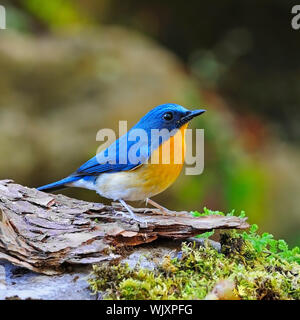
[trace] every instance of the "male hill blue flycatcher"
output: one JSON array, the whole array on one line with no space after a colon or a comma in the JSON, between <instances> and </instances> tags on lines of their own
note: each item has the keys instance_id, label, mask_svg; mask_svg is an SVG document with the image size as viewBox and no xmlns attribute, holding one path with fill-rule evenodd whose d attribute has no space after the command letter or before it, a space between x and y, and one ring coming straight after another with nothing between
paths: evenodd
<instances>
[{"instance_id":1,"label":"male hill blue flycatcher","mask_svg":"<svg viewBox=\"0 0 300 320\"><path fill-rule=\"evenodd\" d=\"M143 200L148 202L159 209L164 215L168 210L151 200L150 198L160 193L166 189L176 180L182 169L184 160L185 150L185 131L190 120L206 111L204 109L191 111L177 104L164 104L156 107L150 111L133 127L125 134L100 153L86 162L75 172L63 179L58 181L38 188L40 190L49 192L67 187L79 187L94 190L101 196L121 203L135 220L142 222L142 220L137 218L125 201L136 201ZM140 138L139 145L139 151L143 156L137 161L130 159L129 154L130 148L138 141L133 141L129 138L131 133L140 129L146 133L146 139ZM151 133L154 129L158 130L167 129L171 134L166 138L160 138L155 145ZM166 148L170 154L169 161L167 164L162 161L163 158L164 146L168 141L170 149ZM179 164L175 160L176 154L180 154L182 160ZM175 143L178 137L182 143ZM160 159L157 161L150 161L154 159Z\"/></svg>"}]
</instances>

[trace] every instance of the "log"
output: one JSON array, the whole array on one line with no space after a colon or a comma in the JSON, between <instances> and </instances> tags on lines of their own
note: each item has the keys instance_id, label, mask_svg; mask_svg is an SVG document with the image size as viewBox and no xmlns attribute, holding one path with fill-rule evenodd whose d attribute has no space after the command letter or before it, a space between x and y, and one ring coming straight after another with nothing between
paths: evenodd
<instances>
[{"instance_id":1,"label":"log","mask_svg":"<svg viewBox=\"0 0 300 320\"><path fill-rule=\"evenodd\" d=\"M14 264L36 272L50 275L62 273L68 264L91 264L120 258L121 248L140 245L154 241L159 238L186 239L213 229L245 229L249 227L246 219L230 216L215 215L199 217L193 217L189 212L180 212L173 216L162 216L157 209L147 208L132 208L135 214L146 221L144 225L117 213L127 213L119 204L105 205L101 203L92 203L70 198L60 194L49 194L17 184L10 180L0 180L0 258L9 261Z\"/></svg>"}]
</instances>

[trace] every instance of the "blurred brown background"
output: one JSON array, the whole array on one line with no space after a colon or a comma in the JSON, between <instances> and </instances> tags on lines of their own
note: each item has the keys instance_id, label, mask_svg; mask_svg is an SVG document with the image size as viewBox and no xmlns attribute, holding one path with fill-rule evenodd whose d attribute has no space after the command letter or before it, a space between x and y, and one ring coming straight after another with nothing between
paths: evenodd
<instances>
[{"instance_id":1,"label":"blurred brown background","mask_svg":"<svg viewBox=\"0 0 300 320\"><path fill-rule=\"evenodd\" d=\"M119 120L128 120L131 126L153 106L168 102L178 103L190 108L201 106L208 110L207 114L193 122L193 127L205 128L205 170L201 176L182 176L170 189L155 199L171 209L200 210L204 207L227 212L245 210L251 223L257 223L261 230L273 233L276 238L283 237L290 245L300 244L300 143L300 109L300 32L291 28L291 9L294 3L285 0L235 1L199 1L91 0L16 0L0 2L7 10L7 30L0 30L0 174L0 178L13 178L16 182L31 186L37 186L54 181L68 175L95 153L100 144L96 142L96 132L103 127L117 129ZM71 188L64 194L88 200L103 201L94 192Z\"/></svg>"}]
</instances>

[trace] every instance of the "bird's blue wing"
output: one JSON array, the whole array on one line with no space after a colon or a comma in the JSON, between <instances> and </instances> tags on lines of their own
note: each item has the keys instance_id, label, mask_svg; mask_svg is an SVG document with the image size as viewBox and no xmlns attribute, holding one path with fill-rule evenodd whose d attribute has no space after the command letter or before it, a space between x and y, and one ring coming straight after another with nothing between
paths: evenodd
<instances>
[{"instance_id":1,"label":"bird's blue wing","mask_svg":"<svg viewBox=\"0 0 300 320\"><path fill-rule=\"evenodd\" d=\"M101 173L110 173L131 170L140 165L149 158L150 154L150 149L148 143L143 143L143 141L140 141L139 149L137 153L139 153L139 159L131 159L130 155L127 151L136 144L136 141L128 141L128 136L126 134L109 146L109 147L92 158L85 163L79 168L70 176L97 175Z\"/></svg>"}]
</instances>

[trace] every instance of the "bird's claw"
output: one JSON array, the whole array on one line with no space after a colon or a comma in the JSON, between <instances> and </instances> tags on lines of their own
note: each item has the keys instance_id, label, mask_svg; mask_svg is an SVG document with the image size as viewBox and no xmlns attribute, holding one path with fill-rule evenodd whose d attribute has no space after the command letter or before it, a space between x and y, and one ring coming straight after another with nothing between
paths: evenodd
<instances>
[{"instance_id":1,"label":"bird's claw","mask_svg":"<svg viewBox=\"0 0 300 320\"><path fill-rule=\"evenodd\" d=\"M130 215L129 215L122 211L117 211L116 214L116 216L121 216L126 219L131 220L138 222L142 224L146 227L147 227L147 222L144 220L135 216L134 217Z\"/></svg>"}]
</instances>

